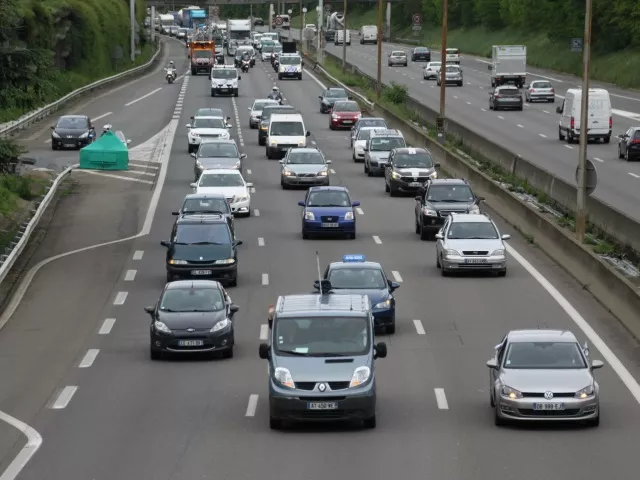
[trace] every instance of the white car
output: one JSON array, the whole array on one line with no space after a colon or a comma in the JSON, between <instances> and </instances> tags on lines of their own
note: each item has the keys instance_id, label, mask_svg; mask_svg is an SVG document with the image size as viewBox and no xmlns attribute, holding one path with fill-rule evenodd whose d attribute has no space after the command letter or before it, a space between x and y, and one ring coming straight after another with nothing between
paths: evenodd
<instances>
[{"instance_id":1,"label":"white car","mask_svg":"<svg viewBox=\"0 0 640 480\"><path fill-rule=\"evenodd\" d=\"M254 187L252 183L247 183L240 172L235 169L212 169L210 170L204 170L200 176L198 182L189 184L196 194L217 194L224 195L232 209L234 215L251 216L251 198L250 189Z\"/></svg>"},{"instance_id":2,"label":"white car","mask_svg":"<svg viewBox=\"0 0 640 480\"><path fill-rule=\"evenodd\" d=\"M370 137L372 131L379 127L363 127L358 130L357 136L354 140L353 145L352 159L356 162L363 162L365 155L365 148L367 141Z\"/></svg>"},{"instance_id":3,"label":"white car","mask_svg":"<svg viewBox=\"0 0 640 480\"><path fill-rule=\"evenodd\" d=\"M426 80L432 79L437 79L440 72L442 63L440 62L429 62L424 69L423 74L423 78Z\"/></svg>"},{"instance_id":4,"label":"white car","mask_svg":"<svg viewBox=\"0 0 640 480\"><path fill-rule=\"evenodd\" d=\"M201 141L211 139L230 139L230 134L229 129L232 125L222 117L195 117L193 123L185 125L188 129L188 152L191 153L197 150Z\"/></svg>"},{"instance_id":5,"label":"white car","mask_svg":"<svg viewBox=\"0 0 640 480\"><path fill-rule=\"evenodd\" d=\"M317 28L315 24L306 24L305 27L305 29L310 30L316 32L317 30Z\"/></svg>"},{"instance_id":6,"label":"white car","mask_svg":"<svg viewBox=\"0 0 640 480\"><path fill-rule=\"evenodd\" d=\"M445 58L446 63L454 63L459 65L461 60L460 55L460 50L456 48L447 48L446 51L446 60Z\"/></svg>"},{"instance_id":7,"label":"white car","mask_svg":"<svg viewBox=\"0 0 640 480\"><path fill-rule=\"evenodd\" d=\"M250 113L249 125L251 129L255 129L259 126L261 119L263 110L265 106L274 106L279 105L278 101L270 99L256 99L251 107L247 107Z\"/></svg>"}]
</instances>

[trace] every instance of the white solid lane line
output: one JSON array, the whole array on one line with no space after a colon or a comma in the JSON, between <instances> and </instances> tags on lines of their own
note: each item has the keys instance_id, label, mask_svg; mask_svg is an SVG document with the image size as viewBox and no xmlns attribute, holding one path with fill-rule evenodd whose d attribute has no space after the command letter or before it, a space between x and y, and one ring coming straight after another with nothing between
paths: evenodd
<instances>
[{"instance_id":1,"label":"white solid lane line","mask_svg":"<svg viewBox=\"0 0 640 480\"><path fill-rule=\"evenodd\" d=\"M117 319L113 318L106 318L103 323L98 333L98 334L102 335L106 335L110 333Z\"/></svg>"},{"instance_id":2,"label":"white solid lane line","mask_svg":"<svg viewBox=\"0 0 640 480\"><path fill-rule=\"evenodd\" d=\"M133 260L141 260L143 256L144 252L143 250L138 250L134 252L133 256Z\"/></svg>"},{"instance_id":3,"label":"white solid lane line","mask_svg":"<svg viewBox=\"0 0 640 480\"><path fill-rule=\"evenodd\" d=\"M442 388L435 388L434 391L436 398L437 404L439 409L446 410L450 409L449 408L444 389Z\"/></svg>"},{"instance_id":4,"label":"white solid lane line","mask_svg":"<svg viewBox=\"0 0 640 480\"><path fill-rule=\"evenodd\" d=\"M633 177L636 178L640 178L640 175L638 175L634 173L629 172L628 174Z\"/></svg>"},{"instance_id":5,"label":"white solid lane line","mask_svg":"<svg viewBox=\"0 0 640 480\"><path fill-rule=\"evenodd\" d=\"M125 106L130 106L144 99L145 99L163 89L161 87L152 91L147 94L140 97L130 102L125 104Z\"/></svg>"},{"instance_id":6,"label":"white solid lane line","mask_svg":"<svg viewBox=\"0 0 640 480\"><path fill-rule=\"evenodd\" d=\"M267 286L269 283L269 276L267 273L263 273L262 276L262 284L263 286Z\"/></svg>"},{"instance_id":7,"label":"white solid lane line","mask_svg":"<svg viewBox=\"0 0 640 480\"><path fill-rule=\"evenodd\" d=\"M573 149L573 147L569 145L564 145L565 147L569 149Z\"/></svg>"},{"instance_id":8,"label":"white solid lane line","mask_svg":"<svg viewBox=\"0 0 640 480\"><path fill-rule=\"evenodd\" d=\"M118 292L114 300L113 304L116 305L123 305L125 302L127 298L128 294L128 292L124 292L120 291L122 292Z\"/></svg>"},{"instance_id":9,"label":"white solid lane line","mask_svg":"<svg viewBox=\"0 0 640 480\"><path fill-rule=\"evenodd\" d=\"M364 214L363 210L359 207L358 208L357 206L356 211L359 215L363 215Z\"/></svg>"},{"instance_id":10,"label":"white solid lane line","mask_svg":"<svg viewBox=\"0 0 640 480\"><path fill-rule=\"evenodd\" d=\"M547 138L545 137L547 136L541 133L539 133L539 136L543 138Z\"/></svg>"},{"instance_id":11,"label":"white solid lane line","mask_svg":"<svg viewBox=\"0 0 640 480\"><path fill-rule=\"evenodd\" d=\"M82 360L79 365L79 368L89 368L94 362L99 352L99 349L89 349Z\"/></svg>"},{"instance_id":12,"label":"white solid lane line","mask_svg":"<svg viewBox=\"0 0 640 480\"><path fill-rule=\"evenodd\" d=\"M376 244L382 244L382 242L379 236L373 235L373 239Z\"/></svg>"},{"instance_id":13,"label":"white solid lane line","mask_svg":"<svg viewBox=\"0 0 640 480\"><path fill-rule=\"evenodd\" d=\"M600 163L604 163L604 160L601 159L597 157L594 157L594 160L600 162Z\"/></svg>"},{"instance_id":14,"label":"white solid lane line","mask_svg":"<svg viewBox=\"0 0 640 480\"><path fill-rule=\"evenodd\" d=\"M128 270L125 275L124 281L133 281L135 278L137 271L138 270Z\"/></svg>"},{"instance_id":15,"label":"white solid lane line","mask_svg":"<svg viewBox=\"0 0 640 480\"><path fill-rule=\"evenodd\" d=\"M522 128L524 128L523 125L519 124L518 123L517 127Z\"/></svg>"},{"instance_id":16,"label":"white solid lane line","mask_svg":"<svg viewBox=\"0 0 640 480\"><path fill-rule=\"evenodd\" d=\"M252 171L249 169L247 169L246 172L249 176L250 175L252 174Z\"/></svg>"},{"instance_id":17,"label":"white solid lane line","mask_svg":"<svg viewBox=\"0 0 640 480\"><path fill-rule=\"evenodd\" d=\"M399 272L397 271L392 271L392 274L396 282L401 283L403 282L403 280Z\"/></svg>"},{"instance_id":18,"label":"white solid lane line","mask_svg":"<svg viewBox=\"0 0 640 480\"><path fill-rule=\"evenodd\" d=\"M258 240L258 246L263 246L265 245L265 241L263 237L259 237Z\"/></svg>"},{"instance_id":19,"label":"white solid lane line","mask_svg":"<svg viewBox=\"0 0 640 480\"><path fill-rule=\"evenodd\" d=\"M69 403L76 392L78 388L77 386L65 386L62 390L54 403L51 408L54 409L62 409L66 408Z\"/></svg>"},{"instance_id":20,"label":"white solid lane line","mask_svg":"<svg viewBox=\"0 0 640 480\"><path fill-rule=\"evenodd\" d=\"M332 174L336 174L336 171L334 169L330 169L329 172Z\"/></svg>"},{"instance_id":21,"label":"white solid lane line","mask_svg":"<svg viewBox=\"0 0 640 480\"><path fill-rule=\"evenodd\" d=\"M254 417L256 412L259 395L257 394L251 394L249 398L247 409L245 415L247 417Z\"/></svg>"},{"instance_id":22,"label":"white solid lane line","mask_svg":"<svg viewBox=\"0 0 640 480\"><path fill-rule=\"evenodd\" d=\"M107 112L107 113L100 115L91 119L93 121L91 122L96 121L106 117L114 113L112 112Z\"/></svg>"},{"instance_id":23,"label":"white solid lane line","mask_svg":"<svg viewBox=\"0 0 640 480\"><path fill-rule=\"evenodd\" d=\"M269 328L268 324L262 324L260 327L260 332L259 339L262 341L266 341L268 338L268 332Z\"/></svg>"},{"instance_id":24,"label":"white solid lane line","mask_svg":"<svg viewBox=\"0 0 640 480\"><path fill-rule=\"evenodd\" d=\"M425 333L424 327L420 319L414 319L413 321L417 334L421 335L425 335L426 331Z\"/></svg>"}]
</instances>

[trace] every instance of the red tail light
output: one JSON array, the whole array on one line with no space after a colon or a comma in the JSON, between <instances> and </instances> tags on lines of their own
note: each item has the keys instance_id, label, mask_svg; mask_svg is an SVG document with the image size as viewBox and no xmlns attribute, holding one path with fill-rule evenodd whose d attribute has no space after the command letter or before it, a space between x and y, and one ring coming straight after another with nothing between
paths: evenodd
<instances>
[{"instance_id":1,"label":"red tail light","mask_svg":"<svg viewBox=\"0 0 640 480\"><path fill-rule=\"evenodd\" d=\"M640 144L640 140L633 140L632 139L631 144Z\"/></svg>"},{"instance_id":2,"label":"red tail light","mask_svg":"<svg viewBox=\"0 0 640 480\"><path fill-rule=\"evenodd\" d=\"M570 128L573 129L574 129L575 125L575 122L574 117L571 117L570 122Z\"/></svg>"},{"instance_id":3,"label":"red tail light","mask_svg":"<svg viewBox=\"0 0 640 480\"><path fill-rule=\"evenodd\" d=\"M497 94L493 97L496 98L500 98L503 97L499 94Z\"/></svg>"},{"instance_id":4,"label":"red tail light","mask_svg":"<svg viewBox=\"0 0 640 480\"><path fill-rule=\"evenodd\" d=\"M613 124L612 117L613 116L610 116L609 121L609 129L612 129Z\"/></svg>"},{"instance_id":5,"label":"red tail light","mask_svg":"<svg viewBox=\"0 0 640 480\"><path fill-rule=\"evenodd\" d=\"M531 87L529 90L530 93L533 93L534 91L533 87L532 89Z\"/></svg>"}]
</instances>

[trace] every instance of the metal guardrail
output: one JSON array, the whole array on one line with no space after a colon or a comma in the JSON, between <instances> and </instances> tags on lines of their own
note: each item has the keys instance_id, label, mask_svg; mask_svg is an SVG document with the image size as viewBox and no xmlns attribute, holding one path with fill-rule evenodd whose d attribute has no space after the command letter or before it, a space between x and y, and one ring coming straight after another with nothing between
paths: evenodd
<instances>
[{"instance_id":1,"label":"metal guardrail","mask_svg":"<svg viewBox=\"0 0 640 480\"><path fill-rule=\"evenodd\" d=\"M82 95L101 87L121 80L127 77L144 71L150 68L156 61L162 53L161 43L159 43L154 54L150 60L143 65L130 69L118 74L102 79L71 92L58 100L25 115L1 129L0 130L0 136L6 136L11 135L50 115L72 100Z\"/></svg>"}]
</instances>

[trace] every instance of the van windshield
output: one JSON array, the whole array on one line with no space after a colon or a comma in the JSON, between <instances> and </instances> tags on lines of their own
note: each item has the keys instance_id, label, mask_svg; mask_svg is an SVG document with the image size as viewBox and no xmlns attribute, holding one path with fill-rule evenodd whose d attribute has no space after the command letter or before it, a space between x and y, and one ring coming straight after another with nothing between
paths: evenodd
<instances>
[{"instance_id":1,"label":"van windshield","mask_svg":"<svg viewBox=\"0 0 640 480\"><path fill-rule=\"evenodd\" d=\"M270 135L273 136L305 136L304 128L302 122L290 121L292 122L284 121L271 122Z\"/></svg>"},{"instance_id":2,"label":"van windshield","mask_svg":"<svg viewBox=\"0 0 640 480\"><path fill-rule=\"evenodd\" d=\"M274 340L274 347L277 353L283 355L322 356L345 356L366 355L371 349L371 320L367 317L324 317L308 318L303 317L299 318L278 318L275 323Z\"/></svg>"}]
</instances>

